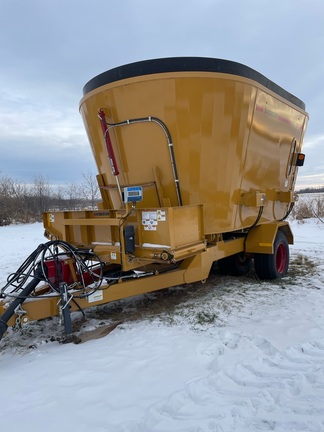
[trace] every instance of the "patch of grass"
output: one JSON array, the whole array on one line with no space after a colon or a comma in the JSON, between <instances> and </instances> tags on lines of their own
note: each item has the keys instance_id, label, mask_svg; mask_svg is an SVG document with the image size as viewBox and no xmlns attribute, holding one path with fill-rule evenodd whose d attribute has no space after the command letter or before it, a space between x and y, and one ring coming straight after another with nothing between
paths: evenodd
<instances>
[{"instance_id":1,"label":"patch of grass","mask_svg":"<svg viewBox=\"0 0 324 432\"><path fill-rule=\"evenodd\" d=\"M203 325L210 324L214 323L217 318L217 316L215 313L207 311L201 311L196 313L196 320L197 324Z\"/></svg>"},{"instance_id":2,"label":"patch of grass","mask_svg":"<svg viewBox=\"0 0 324 432\"><path fill-rule=\"evenodd\" d=\"M301 254L297 254L299 255L294 256L290 262L289 271L288 275L292 277L296 277L313 275L316 273L317 265L314 261L310 259L306 256Z\"/></svg>"}]
</instances>

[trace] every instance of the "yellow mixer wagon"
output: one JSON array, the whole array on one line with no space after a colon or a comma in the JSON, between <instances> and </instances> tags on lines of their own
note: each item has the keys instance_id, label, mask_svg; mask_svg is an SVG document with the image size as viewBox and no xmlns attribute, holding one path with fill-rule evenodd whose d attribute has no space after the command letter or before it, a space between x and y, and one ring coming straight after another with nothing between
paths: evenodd
<instances>
[{"instance_id":1,"label":"yellow mixer wagon","mask_svg":"<svg viewBox=\"0 0 324 432\"><path fill-rule=\"evenodd\" d=\"M172 286L206 279L215 261L221 271L237 275L248 272L253 258L256 273L260 279L272 279L286 275L289 262L289 244L293 244L293 235L286 219L294 203L294 190L298 168L305 161L301 149L308 118L303 102L251 68L231 61L210 58L180 57L144 61L121 66L98 75L85 85L80 109L98 170L97 177L102 199L97 210L50 212L44 214L45 234L49 241L33 258L23 284L21 277L9 282L3 290L0 306L2 333L16 321L25 322L63 313L66 333L71 333L70 311Z\"/></svg>"}]
</instances>

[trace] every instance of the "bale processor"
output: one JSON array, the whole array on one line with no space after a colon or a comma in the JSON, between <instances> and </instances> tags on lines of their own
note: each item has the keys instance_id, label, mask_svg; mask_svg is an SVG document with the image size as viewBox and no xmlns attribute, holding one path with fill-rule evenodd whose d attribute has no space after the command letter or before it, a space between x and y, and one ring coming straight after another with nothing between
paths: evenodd
<instances>
[{"instance_id":1,"label":"bale processor","mask_svg":"<svg viewBox=\"0 0 324 432\"><path fill-rule=\"evenodd\" d=\"M1 292L0 311L0 338L8 327L57 315L63 316L66 334L72 333L71 312L139 294L207 279L213 264L217 261L219 269L238 276L249 271L252 259L257 276L261 279L274 279L286 275L289 263L289 244L293 244L293 235L286 219L294 204L294 190L298 169L304 162L304 155L301 151L308 118L303 102L251 68L231 61L210 58L182 57L142 61L115 68L96 76L84 86L80 109L98 170L97 178L102 198L97 210L50 212L44 214L44 229L48 242L38 247L9 280Z\"/></svg>"}]
</instances>

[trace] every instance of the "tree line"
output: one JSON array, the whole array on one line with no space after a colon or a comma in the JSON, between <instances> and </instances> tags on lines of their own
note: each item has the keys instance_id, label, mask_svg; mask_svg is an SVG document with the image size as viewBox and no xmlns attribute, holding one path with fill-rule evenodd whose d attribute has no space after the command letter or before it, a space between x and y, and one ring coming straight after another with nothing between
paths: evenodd
<instances>
[{"instance_id":1,"label":"tree line","mask_svg":"<svg viewBox=\"0 0 324 432\"><path fill-rule=\"evenodd\" d=\"M298 194L302 194L317 193L323 193L324 191L324 187L322 186L320 187L315 188L313 187L309 187L298 190Z\"/></svg>"},{"instance_id":2,"label":"tree line","mask_svg":"<svg viewBox=\"0 0 324 432\"><path fill-rule=\"evenodd\" d=\"M70 183L63 186L54 187L50 185L49 181L42 175L35 176L30 183L24 183L5 175L0 174L0 226L9 225L15 223L30 223L42 220L42 214L46 211L79 210L85 208L92 209L96 209L100 194L95 176L90 172L82 173L82 180L80 184Z\"/></svg>"}]
</instances>

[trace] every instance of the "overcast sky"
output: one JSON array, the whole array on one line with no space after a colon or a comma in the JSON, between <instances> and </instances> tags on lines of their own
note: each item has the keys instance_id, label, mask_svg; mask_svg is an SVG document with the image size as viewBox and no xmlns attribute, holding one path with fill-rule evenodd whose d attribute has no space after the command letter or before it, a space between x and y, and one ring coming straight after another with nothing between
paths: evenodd
<instances>
[{"instance_id":1,"label":"overcast sky","mask_svg":"<svg viewBox=\"0 0 324 432\"><path fill-rule=\"evenodd\" d=\"M202 56L228 59L250 66L304 101L310 117L304 148L306 155L305 166L299 170L298 186L324 185L324 0L87 0L0 0L0 174L27 182L40 174L45 175L51 184L62 184L79 181L82 172L97 172L78 109L84 84L99 73L126 63L153 58L176 56Z\"/></svg>"}]
</instances>

